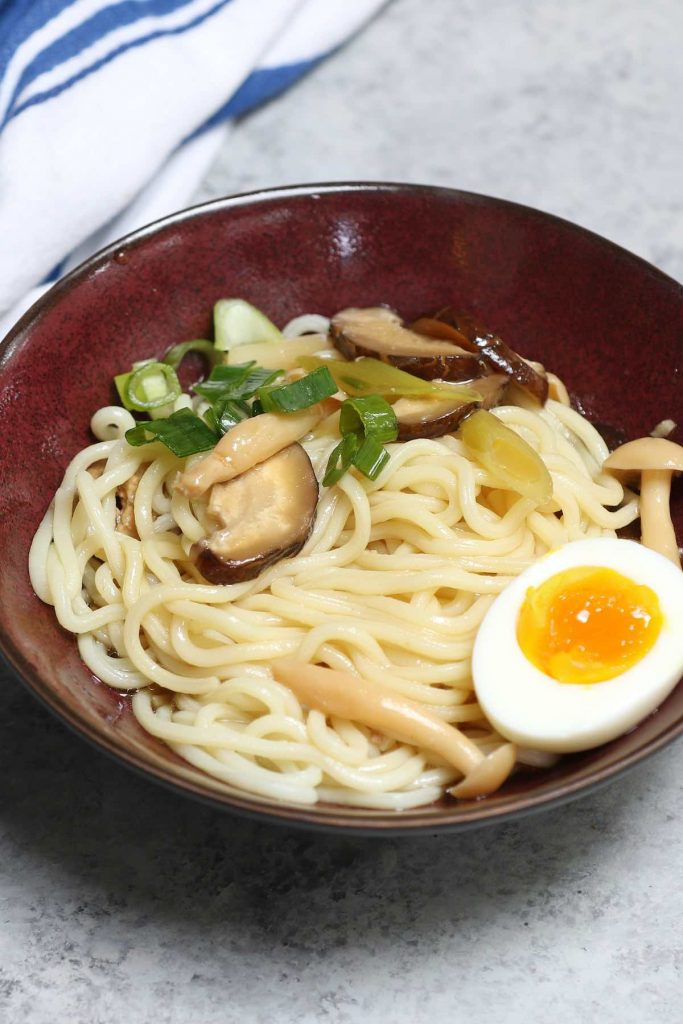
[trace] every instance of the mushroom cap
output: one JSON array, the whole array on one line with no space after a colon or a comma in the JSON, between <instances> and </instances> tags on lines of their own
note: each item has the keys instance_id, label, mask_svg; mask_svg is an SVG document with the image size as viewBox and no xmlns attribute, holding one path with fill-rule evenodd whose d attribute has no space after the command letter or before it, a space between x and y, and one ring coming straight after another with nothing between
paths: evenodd
<instances>
[{"instance_id":1,"label":"mushroom cap","mask_svg":"<svg viewBox=\"0 0 683 1024\"><path fill-rule=\"evenodd\" d=\"M474 317L468 314L458 313L453 307L446 307L431 316L420 318L410 326L413 331L423 333L432 338L446 339L466 349L478 352L483 361L493 372L506 374L543 406L548 396L548 381L544 370L535 368L513 350L499 337L478 324Z\"/></svg>"},{"instance_id":2,"label":"mushroom cap","mask_svg":"<svg viewBox=\"0 0 683 1024\"><path fill-rule=\"evenodd\" d=\"M344 357L351 361L363 356L381 360L426 380L465 381L481 376L487 371L477 353L463 349L451 340L434 339L417 333L406 327L398 314L387 307L351 308L339 311L332 319L330 326L330 337L333 344Z\"/></svg>"},{"instance_id":3,"label":"mushroom cap","mask_svg":"<svg viewBox=\"0 0 683 1024\"><path fill-rule=\"evenodd\" d=\"M445 384L442 396L437 397L401 398L392 406L398 422L398 441L405 441L417 438L434 438L455 432L466 416L479 407L489 409L499 403L509 383L509 378L503 375L491 375L474 380L469 385L479 397L479 401L467 401L449 398Z\"/></svg>"},{"instance_id":4,"label":"mushroom cap","mask_svg":"<svg viewBox=\"0 0 683 1024\"><path fill-rule=\"evenodd\" d=\"M254 579L266 568L283 558L295 555L303 547L314 525L318 498L318 483L309 457L301 445L294 443L227 482L213 485L207 511L217 525L216 530L192 548L191 556L203 576L211 583L225 585Z\"/></svg>"},{"instance_id":5,"label":"mushroom cap","mask_svg":"<svg viewBox=\"0 0 683 1024\"><path fill-rule=\"evenodd\" d=\"M626 443L611 453L603 464L603 468L627 477L649 470L660 470L675 472L683 472L683 446L664 438L644 437Z\"/></svg>"}]
</instances>

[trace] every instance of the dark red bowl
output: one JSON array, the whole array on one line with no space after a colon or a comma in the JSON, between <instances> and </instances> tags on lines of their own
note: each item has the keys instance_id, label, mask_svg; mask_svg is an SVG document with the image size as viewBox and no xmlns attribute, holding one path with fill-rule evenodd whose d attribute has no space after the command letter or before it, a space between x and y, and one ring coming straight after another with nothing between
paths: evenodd
<instances>
[{"instance_id":1,"label":"dark red bowl","mask_svg":"<svg viewBox=\"0 0 683 1024\"><path fill-rule=\"evenodd\" d=\"M539 359L560 375L590 417L623 428L630 437L646 433L662 418L678 419L683 389L683 288L646 262L586 230L535 210L483 196L442 189L401 185L345 184L287 188L220 200L174 215L126 238L90 259L49 291L19 322L0 348L1 467L0 510L0 645L27 686L68 725L122 762L179 791L223 807L277 821L370 833L464 828L555 805L601 784L670 742L683 728L683 688L681 684L661 708L627 736L586 754L566 758L552 772L516 776L501 792L481 802L446 802L398 814L321 805L307 809L266 801L218 784L184 762L140 729L124 699L91 676L79 659L76 644L32 592L26 571L30 540L70 458L88 442L90 413L110 400L110 378L134 360L160 353L173 343L208 332L212 305L220 296L239 295L258 305L279 324L304 310L330 314L343 306L389 303L409 317L450 302L473 312L525 355ZM683 503L676 501L677 525L683 528Z\"/></svg>"}]
</instances>

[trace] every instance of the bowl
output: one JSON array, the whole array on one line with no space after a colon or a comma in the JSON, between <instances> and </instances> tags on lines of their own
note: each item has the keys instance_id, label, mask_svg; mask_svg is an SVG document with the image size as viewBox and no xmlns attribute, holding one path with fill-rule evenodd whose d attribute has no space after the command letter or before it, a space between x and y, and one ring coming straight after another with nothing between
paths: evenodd
<instances>
[{"instance_id":1,"label":"bowl","mask_svg":"<svg viewBox=\"0 0 683 1024\"><path fill-rule=\"evenodd\" d=\"M322 805L306 808L267 801L215 783L140 729L125 698L94 678L80 661L76 644L32 591L26 570L30 540L72 455L89 442L90 413L110 400L111 377L130 363L209 330L211 305L222 295L242 295L280 323L303 311L333 312L347 305L392 304L408 317L450 301L477 314L525 356L539 359L561 376L589 418L623 429L630 438L644 434L665 417L676 419L683 394L681 333L683 293L680 285L640 259L591 232L539 211L485 196L432 187L362 183L292 187L217 200L174 215L130 235L97 254L53 287L16 325L0 348L0 460L3 482L0 492L0 642L3 652L30 690L67 725L117 760L178 791L224 809L303 826L386 834L461 829L547 808L590 791L664 746L683 730L683 686L634 731L601 748L563 759L554 770L516 775L501 791L483 801L441 803L400 813ZM683 536L683 505L677 492L673 505L679 536Z\"/></svg>"}]
</instances>

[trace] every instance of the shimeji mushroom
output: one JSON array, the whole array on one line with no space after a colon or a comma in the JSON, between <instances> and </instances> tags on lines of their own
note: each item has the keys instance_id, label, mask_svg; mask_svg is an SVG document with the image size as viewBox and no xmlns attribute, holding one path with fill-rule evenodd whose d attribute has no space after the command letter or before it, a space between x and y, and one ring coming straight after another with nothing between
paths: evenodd
<instances>
[{"instance_id":1,"label":"shimeji mushroom","mask_svg":"<svg viewBox=\"0 0 683 1024\"><path fill-rule=\"evenodd\" d=\"M640 476L640 502L641 540L644 545L660 553L680 567L680 553L670 512L670 493L673 474L683 471L683 447L669 440L659 437L643 437L627 443L616 449L603 463L603 467L625 483L637 482Z\"/></svg>"},{"instance_id":2,"label":"shimeji mushroom","mask_svg":"<svg viewBox=\"0 0 683 1024\"><path fill-rule=\"evenodd\" d=\"M357 677L349 673L287 659L273 663L274 677L290 689L306 707L363 724L407 744L434 752L463 774L464 779L448 791L456 797L466 799L487 795L498 789L513 769L516 757L515 744L505 743L487 756L457 728L445 722L416 702L397 694L381 684Z\"/></svg>"},{"instance_id":3,"label":"shimeji mushroom","mask_svg":"<svg viewBox=\"0 0 683 1024\"><path fill-rule=\"evenodd\" d=\"M334 412L339 405L331 398L299 412L289 413L264 413L238 423L221 438L214 449L202 459L190 465L178 478L175 485L176 490L191 498L199 497L217 483L226 482L238 476L304 437L326 416Z\"/></svg>"}]
</instances>

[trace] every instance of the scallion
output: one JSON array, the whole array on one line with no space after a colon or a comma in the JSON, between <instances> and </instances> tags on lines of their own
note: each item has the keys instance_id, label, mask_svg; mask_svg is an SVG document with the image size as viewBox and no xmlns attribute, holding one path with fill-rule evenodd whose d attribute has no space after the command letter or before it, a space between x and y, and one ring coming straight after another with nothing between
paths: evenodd
<instances>
[{"instance_id":1,"label":"scallion","mask_svg":"<svg viewBox=\"0 0 683 1024\"><path fill-rule=\"evenodd\" d=\"M125 383L124 391L127 408L147 412L170 404L182 393L179 381L174 369L163 362L147 362L131 372Z\"/></svg>"},{"instance_id":2,"label":"scallion","mask_svg":"<svg viewBox=\"0 0 683 1024\"><path fill-rule=\"evenodd\" d=\"M348 399L342 404L340 416L340 430L342 440L331 453L323 480L324 486L332 486L353 465L369 479L375 480L389 461L389 455L383 444L395 440L398 435L398 423L392 408L385 399L377 395L370 395Z\"/></svg>"},{"instance_id":3,"label":"scallion","mask_svg":"<svg viewBox=\"0 0 683 1024\"><path fill-rule=\"evenodd\" d=\"M282 341L281 331L258 309L243 299L219 299L214 308L215 349L221 352L229 351L239 345L270 341Z\"/></svg>"},{"instance_id":4,"label":"scallion","mask_svg":"<svg viewBox=\"0 0 683 1024\"><path fill-rule=\"evenodd\" d=\"M362 397L350 398L343 402L340 417L340 431L342 435L355 432L361 431L365 437L373 437L380 445L386 442L394 441L398 435L398 425L396 416L391 406L381 397L376 394Z\"/></svg>"},{"instance_id":5,"label":"scallion","mask_svg":"<svg viewBox=\"0 0 683 1024\"><path fill-rule=\"evenodd\" d=\"M213 343L205 339L194 339L177 344L168 350L163 357L163 362L171 366L174 370L178 370L180 365L187 354L193 352L197 353L204 357L209 363L213 367L220 357L220 353L216 349Z\"/></svg>"},{"instance_id":6,"label":"scallion","mask_svg":"<svg viewBox=\"0 0 683 1024\"><path fill-rule=\"evenodd\" d=\"M300 366L309 371L323 365L329 369L340 390L351 396L381 395L386 396L439 396L446 392L455 400L475 401L480 398L476 392L464 385L460 386L448 382L424 380L398 368L371 357L363 357L353 361L334 360L322 359L316 356L301 356L298 361Z\"/></svg>"},{"instance_id":7,"label":"scallion","mask_svg":"<svg viewBox=\"0 0 683 1024\"><path fill-rule=\"evenodd\" d=\"M215 366L208 379L200 384L194 386L193 391L211 402L227 399L244 401L254 396L259 389L273 382L282 374L282 370L266 370L257 366L252 362L230 366L222 365Z\"/></svg>"},{"instance_id":8,"label":"scallion","mask_svg":"<svg viewBox=\"0 0 683 1024\"><path fill-rule=\"evenodd\" d=\"M130 411L133 411L133 407L129 404L127 396L127 387L128 381L131 375L132 371L130 371L114 376L114 383L120 400L123 406Z\"/></svg>"},{"instance_id":9,"label":"scallion","mask_svg":"<svg viewBox=\"0 0 683 1024\"><path fill-rule=\"evenodd\" d=\"M127 431L125 437L130 445L137 447L159 440L177 456L181 458L212 449L220 438L210 427L188 409L181 409L167 418L141 423Z\"/></svg>"},{"instance_id":10,"label":"scallion","mask_svg":"<svg viewBox=\"0 0 683 1024\"><path fill-rule=\"evenodd\" d=\"M308 408L333 395L337 392L337 385L328 370L324 367L320 367L304 377L287 384L271 388L261 387L258 392L258 397L265 412L295 412Z\"/></svg>"},{"instance_id":11,"label":"scallion","mask_svg":"<svg viewBox=\"0 0 683 1024\"><path fill-rule=\"evenodd\" d=\"M328 461L325 474L323 478L323 486L333 486L343 476L353 463L354 458L362 443L359 436L355 433L344 436L331 453Z\"/></svg>"},{"instance_id":12,"label":"scallion","mask_svg":"<svg viewBox=\"0 0 683 1024\"><path fill-rule=\"evenodd\" d=\"M353 461L354 466L369 479L375 481L389 460L389 453L375 437L369 436L361 443L354 456Z\"/></svg>"},{"instance_id":13,"label":"scallion","mask_svg":"<svg viewBox=\"0 0 683 1024\"><path fill-rule=\"evenodd\" d=\"M251 416L252 410L246 402L228 399L217 400L204 414L204 421L221 436L238 423Z\"/></svg>"}]
</instances>

